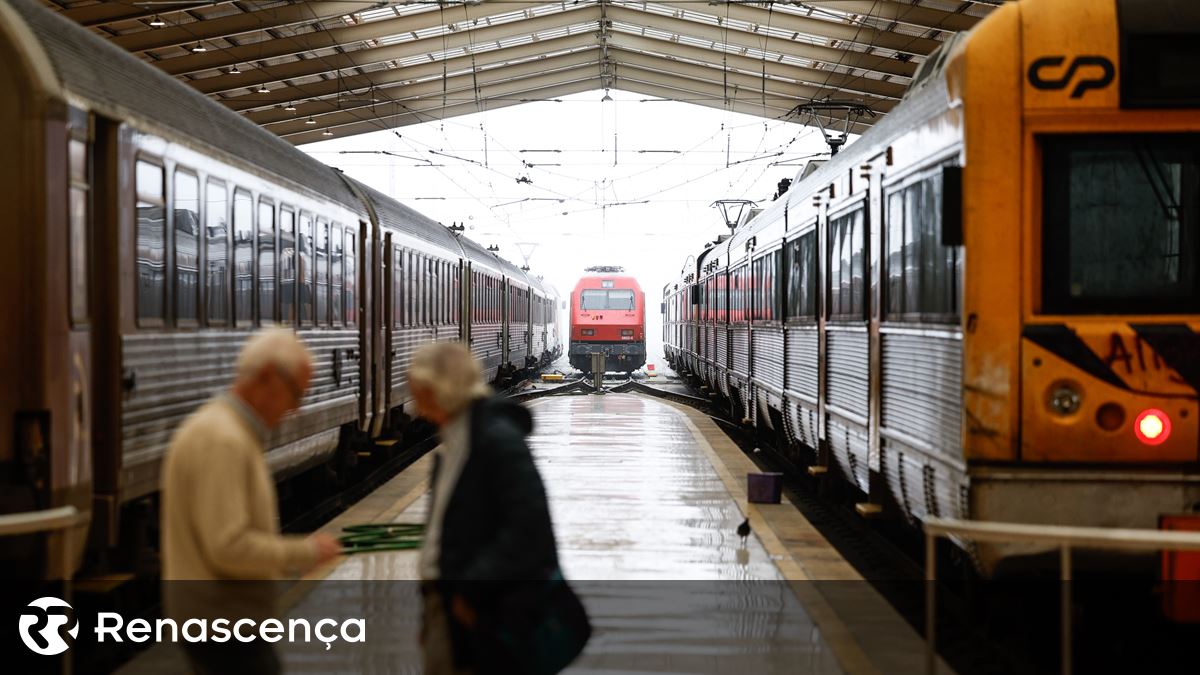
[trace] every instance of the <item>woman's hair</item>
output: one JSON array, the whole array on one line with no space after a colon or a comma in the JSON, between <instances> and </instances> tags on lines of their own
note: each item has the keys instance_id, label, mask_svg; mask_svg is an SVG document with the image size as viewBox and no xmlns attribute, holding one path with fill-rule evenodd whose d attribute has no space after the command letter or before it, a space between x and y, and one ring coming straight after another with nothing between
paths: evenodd
<instances>
[{"instance_id":1,"label":"woman's hair","mask_svg":"<svg viewBox=\"0 0 1200 675\"><path fill-rule=\"evenodd\" d=\"M453 417L463 410L473 401L490 395L491 389L483 382L481 366L467 347L458 341L427 344L414 353L408 372L409 389L417 387L431 391L438 406L447 415Z\"/></svg>"}]
</instances>

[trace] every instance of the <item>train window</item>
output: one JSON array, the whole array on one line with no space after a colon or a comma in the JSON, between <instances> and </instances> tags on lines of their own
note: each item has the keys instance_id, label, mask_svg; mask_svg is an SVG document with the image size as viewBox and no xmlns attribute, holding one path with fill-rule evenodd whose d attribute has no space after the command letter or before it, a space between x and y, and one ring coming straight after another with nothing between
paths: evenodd
<instances>
[{"instance_id":1,"label":"train window","mask_svg":"<svg viewBox=\"0 0 1200 675\"><path fill-rule=\"evenodd\" d=\"M264 323L273 323L277 320L275 304L276 284L276 266L275 257L276 237L275 208L271 202L260 199L258 213L258 258L257 262L258 280L258 312L259 320Z\"/></svg>"},{"instance_id":2,"label":"train window","mask_svg":"<svg viewBox=\"0 0 1200 675\"><path fill-rule=\"evenodd\" d=\"M817 299L816 231L814 230L787 244L787 253L789 273L788 318L816 319Z\"/></svg>"},{"instance_id":3,"label":"train window","mask_svg":"<svg viewBox=\"0 0 1200 675\"><path fill-rule=\"evenodd\" d=\"M72 323L79 324L87 322L89 313L88 288L90 237L90 178L88 168L88 146L85 138L71 138L68 143L70 172L69 219L70 315Z\"/></svg>"},{"instance_id":4,"label":"train window","mask_svg":"<svg viewBox=\"0 0 1200 675\"><path fill-rule=\"evenodd\" d=\"M341 226L336 223L331 223L330 254L331 270L330 275L331 303L331 324L336 325L341 325L343 320L343 243Z\"/></svg>"},{"instance_id":5,"label":"train window","mask_svg":"<svg viewBox=\"0 0 1200 675\"><path fill-rule=\"evenodd\" d=\"M284 325L295 326L297 321L295 301L296 291L297 260L296 256L295 215L291 209L284 207L280 211L279 281L280 320Z\"/></svg>"},{"instance_id":6,"label":"train window","mask_svg":"<svg viewBox=\"0 0 1200 675\"><path fill-rule=\"evenodd\" d=\"M960 256L956 247L943 246L941 242L941 207L942 179L940 170L887 195L886 212L888 219L886 228L885 255L887 281L885 288L887 314L890 320L949 322L956 320Z\"/></svg>"},{"instance_id":7,"label":"train window","mask_svg":"<svg viewBox=\"0 0 1200 675\"><path fill-rule=\"evenodd\" d=\"M176 324L186 326L196 326L199 319L199 248L200 212L199 179L194 173L176 170L174 177L172 212L174 220L174 299Z\"/></svg>"},{"instance_id":8,"label":"train window","mask_svg":"<svg viewBox=\"0 0 1200 675\"><path fill-rule=\"evenodd\" d=\"M313 286L314 282L314 270L315 266L313 252L314 245L313 220L309 214L301 212L299 220L299 227L297 235L298 249L298 258L299 320L302 325L312 325L314 320L314 312L313 308L314 296Z\"/></svg>"},{"instance_id":9,"label":"train window","mask_svg":"<svg viewBox=\"0 0 1200 675\"><path fill-rule=\"evenodd\" d=\"M159 326L164 323L164 268L164 175L162 166L140 159L136 164L137 218L136 241L137 295L138 324L144 326Z\"/></svg>"},{"instance_id":10,"label":"train window","mask_svg":"<svg viewBox=\"0 0 1200 675\"><path fill-rule=\"evenodd\" d=\"M865 318L864 257L864 212L861 207L851 212L830 220L829 228L830 233L829 288L829 318L848 320L860 320Z\"/></svg>"},{"instance_id":11,"label":"train window","mask_svg":"<svg viewBox=\"0 0 1200 675\"><path fill-rule=\"evenodd\" d=\"M1059 135L1041 138L1044 162L1043 215L1043 311L1050 313L1141 314L1192 313L1200 309L1200 134Z\"/></svg>"},{"instance_id":12,"label":"train window","mask_svg":"<svg viewBox=\"0 0 1200 675\"><path fill-rule=\"evenodd\" d=\"M345 246L343 255L345 287L345 322L348 327L356 325L358 317L356 264L357 242L356 233L353 227L347 226L345 230Z\"/></svg>"},{"instance_id":13,"label":"train window","mask_svg":"<svg viewBox=\"0 0 1200 675\"><path fill-rule=\"evenodd\" d=\"M329 321L328 307L329 299L329 223L323 219L318 219L316 225L315 243L314 247L315 263L315 324L320 325L328 325Z\"/></svg>"},{"instance_id":14,"label":"train window","mask_svg":"<svg viewBox=\"0 0 1200 675\"><path fill-rule=\"evenodd\" d=\"M226 186L223 182L209 179L206 186L205 226L207 319L210 325L225 325L229 319L229 310L228 253L229 249L227 216L228 198Z\"/></svg>"},{"instance_id":15,"label":"train window","mask_svg":"<svg viewBox=\"0 0 1200 675\"><path fill-rule=\"evenodd\" d=\"M235 324L240 327L252 326L254 322L254 230L252 198L248 192L237 188L234 197L233 220L234 242L234 298Z\"/></svg>"}]
</instances>

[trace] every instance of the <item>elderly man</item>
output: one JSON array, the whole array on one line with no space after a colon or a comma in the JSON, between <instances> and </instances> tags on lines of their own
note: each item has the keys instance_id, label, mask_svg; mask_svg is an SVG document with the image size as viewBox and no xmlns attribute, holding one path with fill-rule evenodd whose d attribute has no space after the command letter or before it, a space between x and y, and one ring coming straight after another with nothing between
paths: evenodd
<instances>
[{"instance_id":1,"label":"elderly man","mask_svg":"<svg viewBox=\"0 0 1200 675\"><path fill-rule=\"evenodd\" d=\"M441 443L434 455L431 501L425 539L419 562L425 605L421 639L427 675L469 672L547 672L518 661L529 654L528 633L513 633L512 606L527 607L526 617L543 615L547 584L558 580L561 593L569 594L559 575L556 546L544 487L525 438L532 430L532 416L523 406L489 396L490 390L481 380L481 367L466 347L457 343L440 343L425 346L414 354L407 378L419 415L438 426ZM587 638L581 627L578 643L564 647L569 662ZM571 594L568 602L579 617L577 624L587 625L582 609Z\"/></svg>"},{"instance_id":2,"label":"elderly man","mask_svg":"<svg viewBox=\"0 0 1200 675\"><path fill-rule=\"evenodd\" d=\"M244 345L238 360L236 380L230 390L214 397L189 417L175 432L162 467L161 512L163 575L168 612L183 615L198 611L245 611L246 603L268 604L251 609L267 616L273 613L269 594L255 593L244 585L235 590L216 593L214 589L230 589L228 585L175 583L181 581L273 580L301 573L338 555L340 548L334 537L320 533L305 537L280 535L274 481L264 456L264 444L268 431L278 426L286 413L299 407L311 376L311 355L291 330L271 329L254 334ZM196 672L217 672L233 663L262 672L278 671L278 662L269 644L255 642L243 648L234 643L222 650L187 649ZM198 610L197 601L210 605Z\"/></svg>"}]
</instances>

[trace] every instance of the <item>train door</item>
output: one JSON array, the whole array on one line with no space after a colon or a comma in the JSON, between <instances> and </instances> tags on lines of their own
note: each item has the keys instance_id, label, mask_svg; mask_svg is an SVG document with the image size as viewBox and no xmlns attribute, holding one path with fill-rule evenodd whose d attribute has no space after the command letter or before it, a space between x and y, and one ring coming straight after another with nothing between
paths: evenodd
<instances>
[{"instance_id":1,"label":"train door","mask_svg":"<svg viewBox=\"0 0 1200 675\"><path fill-rule=\"evenodd\" d=\"M395 262L396 252L392 240L392 233L385 231L382 235L382 261L381 274L382 310L380 316L381 330L383 337L383 356L381 369L383 400L382 410L389 411L400 402L391 400L396 367L395 360L397 352L394 331L396 315L396 283Z\"/></svg>"},{"instance_id":2,"label":"train door","mask_svg":"<svg viewBox=\"0 0 1200 675\"><path fill-rule=\"evenodd\" d=\"M472 271L470 263L464 258L460 258L458 270L459 289L458 298L460 317L460 341L470 349L472 338L471 332L473 316L471 311L472 305L473 287L471 283Z\"/></svg>"},{"instance_id":3,"label":"train door","mask_svg":"<svg viewBox=\"0 0 1200 675\"><path fill-rule=\"evenodd\" d=\"M866 226L868 231L867 248L867 260L868 328L869 371L868 376L868 429L869 503L880 504L889 491L882 474L882 459L880 430L882 409L882 349L881 326L883 294L882 268L884 228L882 190L882 161L876 161L871 165L865 165L859 175L860 179L867 181L867 203Z\"/></svg>"},{"instance_id":4,"label":"train door","mask_svg":"<svg viewBox=\"0 0 1200 675\"><path fill-rule=\"evenodd\" d=\"M356 270L361 291L358 295L360 332L364 352L360 355L360 408L363 412L364 429L374 436L380 432L386 407L384 376L385 354L384 328L380 319L382 315L382 275L380 271L383 252L380 247L380 232L377 223L360 222L357 246L361 263Z\"/></svg>"},{"instance_id":5,"label":"train door","mask_svg":"<svg viewBox=\"0 0 1200 675\"><path fill-rule=\"evenodd\" d=\"M510 299L511 288L510 281L507 277L503 277L500 288L501 292L500 305L501 320L502 324L501 331L501 339L500 360L502 370L510 361L510 340L511 332Z\"/></svg>"}]
</instances>

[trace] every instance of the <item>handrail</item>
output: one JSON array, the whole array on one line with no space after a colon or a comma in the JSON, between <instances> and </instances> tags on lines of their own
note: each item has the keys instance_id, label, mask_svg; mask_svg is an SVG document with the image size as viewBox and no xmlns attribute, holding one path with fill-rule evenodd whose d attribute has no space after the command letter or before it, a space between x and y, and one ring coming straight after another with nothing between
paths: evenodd
<instances>
[{"instance_id":1,"label":"handrail","mask_svg":"<svg viewBox=\"0 0 1200 675\"><path fill-rule=\"evenodd\" d=\"M76 508L70 505L42 510L0 515L0 536L12 536L67 528L79 523L80 515Z\"/></svg>"},{"instance_id":2,"label":"handrail","mask_svg":"<svg viewBox=\"0 0 1200 675\"><path fill-rule=\"evenodd\" d=\"M926 581L926 672L933 675L936 671L936 540L941 537L957 536L977 541L1050 544L1060 550L1061 630L1061 672L1068 675L1072 672L1071 619L1071 550L1080 548L1153 551L1158 550L1181 551L1200 551L1200 532L1069 526L977 521L931 517L924 520Z\"/></svg>"}]
</instances>

